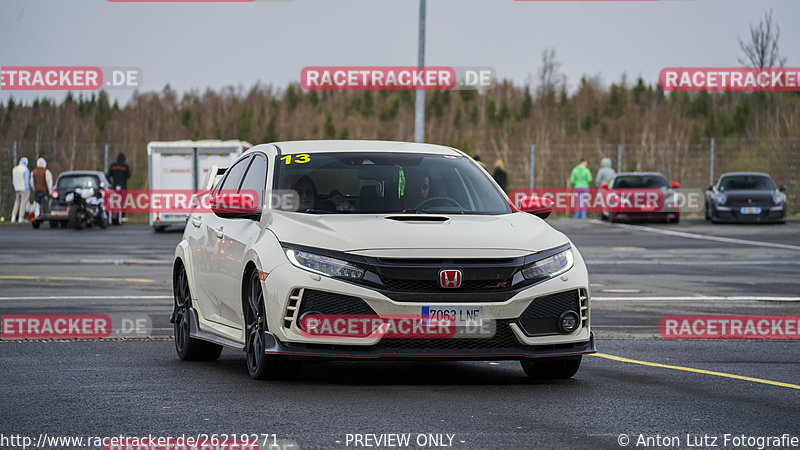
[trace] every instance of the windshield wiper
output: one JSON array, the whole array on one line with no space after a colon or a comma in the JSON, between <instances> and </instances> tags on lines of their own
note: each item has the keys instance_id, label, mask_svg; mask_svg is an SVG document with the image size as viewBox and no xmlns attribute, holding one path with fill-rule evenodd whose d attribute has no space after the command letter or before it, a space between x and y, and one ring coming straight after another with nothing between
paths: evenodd
<instances>
[{"instance_id":1,"label":"windshield wiper","mask_svg":"<svg viewBox=\"0 0 800 450\"><path fill-rule=\"evenodd\" d=\"M426 210L418 209L404 209L402 210L389 212L392 213L399 213L418 214L429 214L431 213Z\"/></svg>"},{"instance_id":2,"label":"windshield wiper","mask_svg":"<svg viewBox=\"0 0 800 450\"><path fill-rule=\"evenodd\" d=\"M316 209L308 209L302 212L305 212L303 213L316 214L335 214L339 213L335 211Z\"/></svg>"}]
</instances>

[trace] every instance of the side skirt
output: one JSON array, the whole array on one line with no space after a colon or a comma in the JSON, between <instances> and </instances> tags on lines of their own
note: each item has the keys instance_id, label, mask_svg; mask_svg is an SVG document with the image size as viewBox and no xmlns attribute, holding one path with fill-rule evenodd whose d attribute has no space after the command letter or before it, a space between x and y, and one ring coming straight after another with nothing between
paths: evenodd
<instances>
[{"instance_id":1,"label":"side skirt","mask_svg":"<svg viewBox=\"0 0 800 450\"><path fill-rule=\"evenodd\" d=\"M206 341L229 348L244 351L244 346L236 342L210 333L200 330L198 317L195 309L191 307L188 309L190 318L190 337L197 339Z\"/></svg>"}]
</instances>

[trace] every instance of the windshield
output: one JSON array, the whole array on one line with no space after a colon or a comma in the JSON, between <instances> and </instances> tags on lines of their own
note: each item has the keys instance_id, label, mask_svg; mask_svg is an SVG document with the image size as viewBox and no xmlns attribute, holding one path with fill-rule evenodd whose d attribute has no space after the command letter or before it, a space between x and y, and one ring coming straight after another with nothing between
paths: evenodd
<instances>
[{"instance_id":1,"label":"windshield","mask_svg":"<svg viewBox=\"0 0 800 450\"><path fill-rule=\"evenodd\" d=\"M615 178L612 188L619 189L665 189L669 187L666 180L663 176L657 175L633 175L627 176L628 175Z\"/></svg>"},{"instance_id":2,"label":"windshield","mask_svg":"<svg viewBox=\"0 0 800 450\"><path fill-rule=\"evenodd\" d=\"M487 173L475 165L469 158L449 155L390 153L322 153L279 156L275 189L287 196L294 196L294 201L280 203L279 209L311 213L392 213L396 212L419 213L494 214L511 213L507 200L490 180Z\"/></svg>"},{"instance_id":3,"label":"windshield","mask_svg":"<svg viewBox=\"0 0 800 450\"><path fill-rule=\"evenodd\" d=\"M734 190L774 190L775 188L774 184L771 179L765 176L757 175L737 175L725 177L720 181L719 191Z\"/></svg>"},{"instance_id":4,"label":"windshield","mask_svg":"<svg viewBox=\"0 0 800 450\"><path fill-rule=\"evenodd\" d=\"M79 188L98 188L98 181L95 176L87 175L77 175L75 176L63 176L58 179L57 186L57 190L63 190Z\"/></svg>"}]
</instances>

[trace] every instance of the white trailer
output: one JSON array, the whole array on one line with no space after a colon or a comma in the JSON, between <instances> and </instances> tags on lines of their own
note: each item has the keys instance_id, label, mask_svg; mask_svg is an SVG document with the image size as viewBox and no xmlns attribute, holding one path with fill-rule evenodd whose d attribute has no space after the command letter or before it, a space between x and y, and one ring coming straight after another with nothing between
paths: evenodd
<instances>
[{"instance_id":1,"label":"white trailer","mask_svg":"<svg viewBox=\"0 0 800 450\"><path fill-rule=\"evenodd\" d=\"M217 140L150 142L147 147L149 164L149 190L196 190L203 189L202 185L212 167L229 167L241 154L253 145L245 141L231 140L225 141ZM150 212L149 224L157 231L163 231L167 226L174 225L184 226L189 215L188 213L168 213Z\"/></svg>"}]
</instances>

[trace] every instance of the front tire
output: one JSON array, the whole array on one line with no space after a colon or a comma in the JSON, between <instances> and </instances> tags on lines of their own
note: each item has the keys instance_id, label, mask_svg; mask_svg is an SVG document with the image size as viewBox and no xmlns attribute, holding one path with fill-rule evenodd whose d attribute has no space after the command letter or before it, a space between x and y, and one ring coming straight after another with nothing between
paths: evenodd
<instances>
[{"instance_id":1,"label":"front tire","mask_svg":"<svg viewBox=\"0 0 800 450\"><path fill-rule=\"evenodd\" d=\"M182 360L193 361L213 361L219 358L222 351L222 346L190 337L189 309L191 306L191 297L185 268L181 265L175 279L173 288L174 292L174 311L172 321L174 325L174 336L176 352Z\"/></svg>"},{"instance_id":2,"label":"front tire","mask_svg":"<svg viewBox=\"0 0 800 450\"><path fill-rule=\"evenodd\" d=\"M105 212L101 212L97 220L97 222L101 229L106 229L108 226L108 220L107 213Z\"/></svg>"},{"instance_id":3,"label":"front tire","mask_svg":"<svg viewBox=\"0 0 800 450\"><path fill-rule=\"evenodd\" d=\"M253 379L260 380L283 380L296 378L301 368L301 361L290 359L286 356L265 354L264 334L268 329L260 279L257 270L253 270L248 281L247 302L245 306L244 316L246 328L246 343L245 348L248 372Z\"/></svg>"},{"instance_id":4,"label":"front tire","mask_svg":"<svg viewBox=\"0 0 800 450\"><path fill-rule=\"evenodd\" d=\"M85 212L80 208L74 206L69 209L68 223L70 227L79 230L83 229L85 225Z\"/></svg>"},{"instance_id":5,"label":"front tire","mask_svg":"<svg viewBox=\"0 0 800 450\"><path fill-rule=\"evenodd\" d=\"M582 355L575 356L554 358L537 358L521 360L522 368L529 377L535 380L562 379L570 378L576 374L581 364Z\"/></svg>"}]
</instances>

